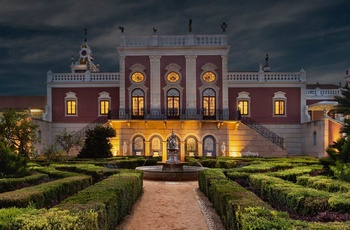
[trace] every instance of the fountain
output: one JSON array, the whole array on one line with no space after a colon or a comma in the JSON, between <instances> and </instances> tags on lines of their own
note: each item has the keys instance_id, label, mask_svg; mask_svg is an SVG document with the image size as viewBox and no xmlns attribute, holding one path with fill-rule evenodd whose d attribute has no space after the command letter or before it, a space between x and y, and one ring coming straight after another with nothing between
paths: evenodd
<instances>
[{"instance_id":1,"label":"fountain","mask_svg":"<svg viewBox=\"0 0 350 230\"><path fill-rule=\"evenodd\" d=\"M198 171L204 169L204 167L191 166L187 166L188 162L180 162L178 155L179 149L176 140L174 132L172 134L168 141L167 156L167 160L164 162L157 162L157 166L141 166L136 168L136 170L142 170L144 179L152 180L173 181L182 181L197 180L198 176Z\"/></svg>"}]
</instances>

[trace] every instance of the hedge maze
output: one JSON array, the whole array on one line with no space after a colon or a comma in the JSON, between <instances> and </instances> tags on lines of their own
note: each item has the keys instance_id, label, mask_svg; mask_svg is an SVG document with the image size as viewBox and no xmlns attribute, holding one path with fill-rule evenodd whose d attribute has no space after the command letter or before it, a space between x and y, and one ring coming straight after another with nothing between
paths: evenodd
<instances>
[{"instance_id":1,"label":"hedge maze","mask_svg":"<svg viewBox=\"0 0 350 230\"><path fill-rule=\"evenodd\" d=\"M227 229L343 229L350 229L350 183L337 180L327 176L320 175L322 168L316 160L299 158L258 159L237 159L236 165L231 162L228 164L236 166L232 168L210 169L201 171L199 175L199 188L209 198ZM219 165L226 165L222 159Z\"/></svg>"},{"instance_id":2,"label":"hedge maze","mask_svg":"<svg viewBox=\"0 0 350 230\"><path fill-rule=\"evenodd\" d=\"M93 164L75 163L77 164L53 164L44 167L39 165L34 164L31 166L31 175L19 178L4 178L0 179L0 229L4 230L11 229L102 229L116 229L117 225L131 212L132 207L142 192L142 173L134 170L112 169L102 166L97 166Z\"/></svg>"}]
</instances>

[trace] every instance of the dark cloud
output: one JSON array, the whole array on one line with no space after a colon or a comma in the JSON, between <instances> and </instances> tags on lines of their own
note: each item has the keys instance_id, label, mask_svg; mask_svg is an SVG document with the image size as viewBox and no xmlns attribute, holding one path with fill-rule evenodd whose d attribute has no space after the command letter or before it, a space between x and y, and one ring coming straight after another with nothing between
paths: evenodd
<instances>
[{"instance_id":1,"label":"dark cloud","mask_svg":"<svg viewBox=\"0 0 350 230\"><path fill-rule=\"evenodd\" d=\"M350 36L349 15L350 2L345 0L320 0L316 1L306 0L263 0L259 1L247 0L227 0L175 1L147 0L143 1L115 0L98 1L94 0L74 1L65 0L57 1L31 0L2 0L0 11L0 81L0 95L45 95L46 91L45 84L47 71L51 69L54 72L69 72L70 59L72 55L77 59L79 48L84 39L84 28L88 29L88 42L94 53L95 61L100 64L102 71L118 71L118 57L115 49L119 43L120 32L118 26L125 26L125 35L151 35L153 26L158 29L157 33L162 35L183 34L188 33L188 18L193 19L193 34L221 34L220 24L225 21L228 25L227 33L231 47L229 55L229 71L256 71L264 60L265 54L269 53L272 71L299 71L302 67L306 70L309 83L337 83L341 81L345 69L350 67L348 52L350 48L349 38Z\"/></svg>"}]
</instances>

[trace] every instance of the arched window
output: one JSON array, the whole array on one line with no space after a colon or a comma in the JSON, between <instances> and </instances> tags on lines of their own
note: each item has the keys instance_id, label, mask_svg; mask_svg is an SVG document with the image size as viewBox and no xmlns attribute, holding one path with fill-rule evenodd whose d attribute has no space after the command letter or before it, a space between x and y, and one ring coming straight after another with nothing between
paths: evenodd
<instances>
[{"instance_id":1,"label":"arched window","mask_svg":"<svg viewBox=\"0 0 350 230\"><path fill-rule=\"evenodd\" d=\"M140 155L138 156L144 155L144 138L141 136L135 136L133 140L133 155Z\"/></svg>"},{"instance_id":2,"label":"arched window","mask_svg":"<svg viewBox=\"0 0 350 230\"><path fill-rule=\"evenodd\" d=\"M197 146L198 142L197 138L193 136L190 136L186 138L185 143L185 153L186 151L185 155L188 156L198 156L198 148Z\"/></svg>"},{"instance_id":3,"label":"arched window","mask_svg":"<svg viewBox=\"0 0 350 230\"><path fill-rule=\"evenodd\" d=\"M179 117L180 115L180 95L178 90L176 89L170 89L167 93L167 113L168 117Z\"/></svg>"},{"instance_id":4,"label":"arched window","mask_svg":"<svg viewBox=\"0 0 350 230\"><path fill-rule=\"evenodd\" d=\"M158 156L162 156L162 140L160 136L155 136L150 139L151 149L151 151L152 155L156 157Z\"/></svg>"},{"instance_id":5,"label":"arched window","mask_svg":"<svg viewBox=\"0 0 350 230\"><path fill-rule=\"evenodd\" d=\"M203 140L203 156L216 156L216 141L214 137L210 135L206 136L205 136Z\"/></svg>"},{"instance_id":6,"label":"arched window","mask_svg":"<svg viewBox=\"0 0 350 230\"><path fill-rule=\"evenodd\" d=\"M216 104L216 98L215 91L212 89L205 89L203 92L202 100L204 101L202 102L203 108L203 116L206 117L213 117L215 116Z\"/></svg>"},{"instance_id":7,"label":"arched window","mask_svg":"<svg viewBox=\"0 0 350 230\"><path fill-rule=\"evenodd\" d=\"M136 89L132 91L132 115L135 117L139 117L144 116L144 112L145 100L144 92L140 89Z\"/></svg>"}]
</instances>

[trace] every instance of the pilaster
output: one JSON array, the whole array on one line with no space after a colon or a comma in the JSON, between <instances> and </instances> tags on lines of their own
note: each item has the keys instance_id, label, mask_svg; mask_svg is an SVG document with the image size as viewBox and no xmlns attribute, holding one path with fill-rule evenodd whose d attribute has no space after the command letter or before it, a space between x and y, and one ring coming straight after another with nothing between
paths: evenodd
<instances>
[{"instance_id":1,"label":"pilaster","mask_svg":"<svg viewBox=\"0 0 350 230\"><path fill-rule=\"evenodd\" d=\"M187 110L192 109L196 109L196 90L193 90L193 87L196 87L196 60L197 56L195 55L187 55L185 56L186 60L186 108Z\"/></svg>"},{"instance_id":2,"label":"pilaster","mask_svg":"<svg viewBox=\"0 0 350 230\"><path fill-rule=\"evenodd\" d=\"M161 94L160 89L161 89L160 78L161 78L160 73L160 60L161 56L155 55L151 55L153 56L149 56L150 60L150 103L151 113L156 113L160 111L161 107L161 102L160 98Z\"/></svg>"},{"instance_id":3,"label":"pilaster","mask_svg":"<svg viewBox=\"0 0 350 230\"><path fill-rule=\"evenodd\" d=\"M221 55L222 61L222 87L221 85L222 91L222 108L224 111L228 110L229 104L228 99L228 84L227 80L228 70L228 64L227 66L228 59L227 55L223 55L222 57Z\"/></svg>"}]
</instances>

